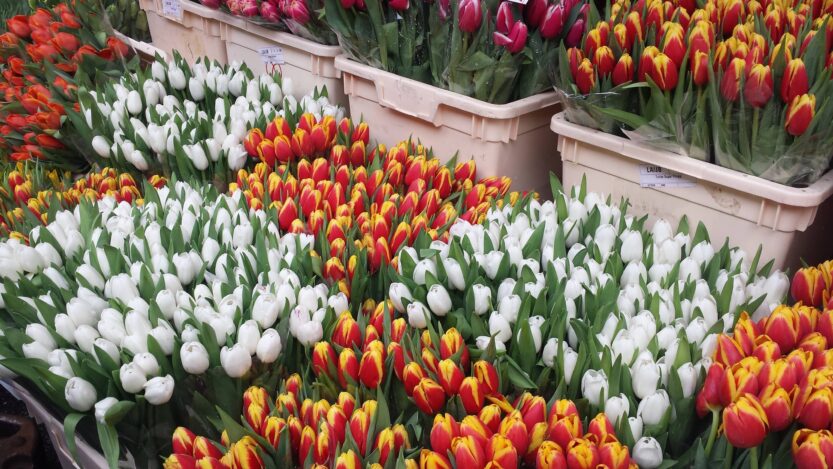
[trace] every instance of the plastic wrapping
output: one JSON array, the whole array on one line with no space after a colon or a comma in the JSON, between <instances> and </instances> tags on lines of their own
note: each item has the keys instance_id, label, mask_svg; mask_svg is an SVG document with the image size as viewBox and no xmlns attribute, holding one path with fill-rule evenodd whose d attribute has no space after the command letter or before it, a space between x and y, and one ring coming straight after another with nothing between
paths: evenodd
<instances>
[{"instance_id":1,"label":"plastic wrapping","mask_svg":"<svg viewBox=\"0 0 833 469\"><path fill-rule=\"evenodd\" d=\"M763 107L752 107L742 96L734 103L719 98L719 92L713 88L710 103L715 162L721 166L757 176L775 182L791 186L806 186L818 180L830 167L830 162L833 155L833 133L830 126L833 121L833 109L830 102L833 85L829 80L815 92L815 112L806 131L795 137L786 129L789 110L779 99L769 100Z\"/></svg>"},{"instance_id":2,"label":"plastic wrapping","mask_svg":"<svg viewBox=\"0 0 833 469\"><path fill-rule=\"evenodd\" d=\"M324 23L317 19L311 19L305 24L294 20L290 18L284 18L283 22L292 34L317 43L327 45L334 45L338 44L338 39L333 31Z\"/></svg>"}]
</instances>

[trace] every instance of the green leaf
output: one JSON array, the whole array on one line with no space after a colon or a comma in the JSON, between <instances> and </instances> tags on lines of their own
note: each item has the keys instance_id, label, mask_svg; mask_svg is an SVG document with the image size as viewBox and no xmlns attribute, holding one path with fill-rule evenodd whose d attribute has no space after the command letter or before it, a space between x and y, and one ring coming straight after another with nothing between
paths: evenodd
<instances>
[{"instance_id":1,"label":"green leaf","mask_svg":"<svg viewBox=\"0 0 833 469\"><path fill-rule=\"evenodd\" d=\"M76 441L76 428L78 424L86 415L78 413L70 413L65 417L63 427L64 425L64 433L67 446L73 459L77 461L78 459Z\"/></svg>"},{"instance_id":2,"label":"green leaf","mask_svg":"<svg viewBox=\"0 0 833 469\"><path fill-rule=\"evenodd\" d=\"M97 427L99 439L101 446L109 467L112 469L117 469L120 451L117 431L112 425L97 423Z\"/></svg>"}]
</instances>

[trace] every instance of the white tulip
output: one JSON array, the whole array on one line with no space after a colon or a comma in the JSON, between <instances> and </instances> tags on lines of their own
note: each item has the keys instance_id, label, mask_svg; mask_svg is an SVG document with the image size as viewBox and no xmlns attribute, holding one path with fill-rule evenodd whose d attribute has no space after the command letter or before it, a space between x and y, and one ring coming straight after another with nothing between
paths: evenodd
<instances>
[{"instance_id":1,"label":"white tulip","mask_svg":"<svg viewBox=\"0 0 833 469\"><path fill-rule=\"evenodd\" d=\"M231 347L223 347L221 351L221 365L229 377L235 378L239 378L245 375L251 367L252 363L251 356L245 348L240 344L236 344Z\"/></svg>"},{"instance_id":2,"label":"white tulip","mask_svg":"<svg viewBox=\"0 0 833 469\"><path fill-rule=\"evenodd\" d=\"M151 66L152 76L155 80L160 81L164 81L166 77L165 65L157 61L154 61Z\"/></svg>"},{"instance_id":3,"label":"white tulip","mask_svg":"<svg viewBox=\"0 0 833 469\"><path fill-rule=\"evenodd\" d=\"M696 344L700 344L703 340L705 336L709 329L702 317L698 317L691 321L685 330L687 338L690 343Z\"/></svg>"},{"instance_id":4,"label":"white tulip","mask_svg":"<svg viewBox=\"0 0 833 469\"><path fill-rule=\"evenodd\" d=\"M93 346L99 349L103 352L107 354L116 364L120 364L120 352L118 346L112 342L106 339L102 338L96 338L93 343ZM100 363L100 362L96 353L96 361Z\"/></svg>"},{"instance_id":5,"label":"white tulip","mask_svg":"<svg viewBox=\"0 0 833 469\"><path fill-rule=\"evenodd\" d=\"M447 258L442 259L444 269L448 277L448 287L462 292L465 288L465 278L461 267L458 261L452 258Z\"/></svg>"},{"instance_id":6,"label":"white tulip","mask_svg":"<svg viewBox=\"0 0 833 469\"><path fill-rule=\"evenodd\" d=\"M589 401L592 406L599 407L602 402L607 402L608 384L608 380L604 370L596 370L590 369L584 372L582 379L581 386L583 396Z\"/></svg>"},{"instance_id":7,"label":"white tulip","mask_svg":"<svg viewBox=\"0 0 833 469\"><path fill-rule=\"evenodd\" d=\"M690 361L678 367L676 371L680 380L681 386L682 384L683 396L686 398L693 396L696 390L699 374L698 370Z\"/></svg>"},{"instance_id":8,"label":"white tulip","mask_svg":"<svg viewBox=\"0 0 833 469\"><path fill-rule=\"evenodd\" d=\"M256 354L259 360L263 363L272 363L277 359L281 352L282 348L282 342L279 333L274 329L268 329L264 331L259 340L256 347Z\"/></svg>"},{"instance_id":9,"label":"white tulip","mask_svg":"<svg viewBox=\"0 0 833 469\"><path fill-rule=\"evenodd\" d=\"M75 270L75 278L82 278L92 287L98 290L104 290L105 282L100 273L89 264L82 264Z\"/></svg>"},{"instance_id":10,"label":"white tulip","mask_svg":"<svg viewBox=\"0 0 833 469\"><path fill-rule=\"evenodd\" d=\"M142 110L143 106L140 94L135 90L131 90L128 94L126 103L126 107L129 113L134 116L139 114Z\"/></svg>"},{"instance_id":11,"label":"white tulip","mask_svg":"<svg viewBox=\"0 0 833 469\"><path fill-rule=\"evenodd\" d=\"M498 311L505 319L511 323L515 323L519 314L522 301L520 297L517 295L512 294L505 297L498 303Z\"/></svg>"},{"instance_id":12,"label":"white tulip","mask_svg":"<svg viewBox=\"0 0 833 469\"><path fill-rule=\"evenodd\" d=\"M619 236L622 240L622 245L620 251L620 255L623 262L641 261L643 253L643 242L641 233L636 231L626 230Z\"/></svg>"},{"instance_id":13,"label":"white tulip","mask_svg":"<svg viewBox=\"0 0 833 469\"><path fill-rule=\"evenodd\" d=\"M427 323L430 317L430 313L424 304L418 301L413 302L408 304L407 309L408 321L411 326L419 329L423 329L427 327Z\"/></svg>"},{"instance_id":14,"label":"white tulip","mask_svg":"<svg viewBox=\"0 0 833 469\"><path fill-rule=\"evenodd\" d=\"M161 321L160 325L152 329L149 333L156 341L166 356L173 353L175 342L175 334L172 328L166 324L163 326Z\"/></svg>"},{"instance_id":15,"label":"white tulip","mask_svg":"<svg viewBox=\"0 0 833 469\"><path fill-rule=\"evenodd\" d=\"M110 408L111 408L120 401L113 397L107 397L95 403L94 407L95 417L98 422L102 424L106 424L105 417Z\"/></svg>"},{"instance_id":16,"label":"white tulip","mask_svg":"<svg viewBox=\"0 0 833 469\"><path fill-rule=\"evenodd\" d=\"M100 136L95 136L92 141L92 146L97 155L102 158L110 158L110 149L111 145L104 137Z\"/></svg>"},{"instance_id":17,"label":"white tulip","mask_svg":"<svg viewBox=\"0 0 833 469\"><path fill-rule=\"evenodd\" d=\"M171 290L165 289L166 290L161 290L156 294L155 301L160 311L166 319L171 320L177 307L175 294Z\"/></svg>"},{"instance_id":18,"label":"white tulip","mask_svg":"<svg viewBox=\"0 0 833 469\"><path fill-rule=\"evenodd\" d=\"M542 341L543 341L541 329L545 321L542 316L533 316L528 319L528 322L536 354L540 352L542 345ZM520 335L520 329L519 332Z\"/></svg>"},{"instance_id":19,"label":"white tulip","mask_svg":"<svg viewBox=\"0 0 833 469\"><path fill-rule=\"evenodd\" d=\"M93 353L93 344L96 339L100 337L98 330L92 326L86 325L79 325L74 333L75 340L79 349L87 353Z\"/></svg>"},{"instance_id":20,"label":"white tulip","mask_svg":"<svg viewBox=\"0 0 833 469\"><path fill-rule=\"evenodd\" d=\"M97 400L96 390L91 383L81 378L73 377L66 382L65 389L65 397L71 408L79 412L86 412L92 409Z\"/></svg>"},{"instance_id":21,"label":"white tulip","mask_svg":"<svg viewBox=\"0 0 833 469\"><path fill-rule=\"evenodd\" d=\"M156 359L152 354L146 352L144 353L140 353L135 355L132 362L137 368L143 372L145 376L153 376L158 375L160 371L160 367Z\"/></svg>"},{"instance_id":22,"label":"white tulip","mask_svg":"<svg viewBox=\"0 0 833 469\"><path fill-rule=\"evenodd\" d=\"M121 346L126 336L126 331L119 315L117 320L110 319L109 321L102 318L97 325L99 333L102 337L120 346Z\"/></svg>"},{"instance_id":23,"label":"white tulip","mask_svg":"<svg viewBox=\"0 0 833 469\"><path fill-rule=\"evenodd\" d=\"M661 374L660 368L650 355L646 356L641 355L635 362L631 369L632 383L634 394L638 399L644 399L651 394L655 392L660 382Z\"/></svg>"},{"instance_id":24,"label":"white tulip","mask_svg":"<svg viewBox=\"0 0 833 469\"><path fill-rule=\"evenodd\" d=\"M47 328L41 324L35 323L26 325L25 334L35 342L41 345L49 351L51 351L57 348L57 343Z\"/></svg>"},{"instance_id":25,"label":"white tulip","mask_svg":"<svg viewBox=\"0 0 833 469\"><path fill-rule=\"evenodd\" d=\"M493 251L487 254L481 267L483 268L488 278L494 280L497 275L499 269L503 259L504 253L500 251Z\"/></svg>"},{"instance_id":26,"label":"white tulip","mask_svg":"<svg viewBox=\"0 0 833 469\"><path fill-rule=\"evenodd\" d=\"M604 412L609 421L613 424L614 428L618 426L620 421L628 418L630 406L629 400L625 394L621 394L617 396L612 396L605 401Z\"/></svg>"},{"instance_id":27,"label":"white tulip","mask_svg":"<svg viewBox=\"0 0 833 469\"><path fill-rule=\"evenodd\" d=\"M403 313L405 312L405 307L403 301L413 301L413 297L409 289L404 283L394 282L389 286L389 295L394 307L398 312Z\"/></svg>"},{"instance_id":28,"label":"white tulip","mask_svg":"<svg viewBox=\"0 0 833 469\"><path fill-rule=\"evenodd\" d=\"M564 373L565 383L570 386L576 368L578 357L578 353L569 348L565 350L564 357Z\"/></svg>"},{"instance_id":29,"label":"white tulip","mask_svg":"<svg viewBox=\"0 0 833 469\"><path fill-rule=\"evenodd\" d=\"M634 440L638 440L642 437L643 427L643 423L641 417L637 416L632 417L628 417L627 422L632 436Z\"/></svg>"},{"instance_id":30,"label":"white tulip","mask_svg":"<svg viewBox=\"0 0 833 469\"><path fill-rule=\"evenodd\" d=\"M437 275L436 267L435 263L429 259L423 259L417 263L414 269L413 277L415 282L420 285L426 285L426 275L430 272L435 279Z\"/></svg>"},{"instance_id":31,"label":"white tulip","mask_svg":"<svg viewBox=\"0 0 833 469\"><path fill-rule=\"evenodd\" d=\"M483 351L487 350L489 346L492 342L492 337L486 336L480 336L476 338L475 344L478 349ZM500 341L495 339L494 342L496 352L506 352L506 347L504 343Z\"/></svg>"},{"instance_id":32,"label":"white tulip","mask_svg":"<svg viewBox=\"0 0 833 469\"><path fill-rule=\"evenodd\" d=\"M314 320L312 320L300 326L297 331L296 337L300 343L306 347L312 346L323 338L323 327L321 323Z\"/></svg>"},{"instance_id":33,"label":"white tulip","mask_svg":"<svg viewBox=\"0 0 833 469\"><path fill-rule=\"evenodd\" d=\"M183 71L175 66L168 69L168 76L169 82L172 88L176 90L184 90L186 86L186 79Z\"/></svg>"},{"instance_id":34,"label":"white tulip","mask_svg":"<svg viewBox=\"0 0 833 469\"><path fill-rule=\"evenodd\" d=\"M173 255L172 259L176 272L177 277L181 284L186 285L190 284L193 280L196 274L194 265L191 261L191 256L187 253L179 253Z\"/></svg>"},{"instance_id":35,"label":"white tulip","mask_svg":"<svg viewBox=\"0 0 833 469\"><path fill-rule=\"evenodd\" d=\"M657 219L652 228L652 237L655 243L660 243L673 236L673 231L671 226L665 219Z\"/></svg>"},{"instance_id":36,"label":"white tulip","mask_svg":"<svg viewBox=\"0 0 833 469\"><path fill-rule=\"evenodd\" d=\"M72 344L75 344L75 330L77 326L67 314L61 313L55 316L54 323L56 331L63 339Z\"/></svg>"},{"instance_id":37,"label":"white tulip","mask_svg":"<svg viewBox=\"0 0 833 469\"><path fill-rule=\"evenodd\" d=\"M180 349L180 357L182 364L184 370L190 374L199 375L205 372L209 366L209 356L205 347L199 341L190 341L183 343Z\"/></svg>"},{"instance_id":38,"label":"white tulip","mask_svg":"<svg viewBox=\"0 0 833 469\"><path fill-rule=\"evenodd\" d=\"M488 312L491 306L491 289L487 286L480 284L476 284L472 286L472 292L474 299L474 313L481 316L487 312Z\"/></svg>"},{"instance_id":39,"label":"white tulip","mask_svg":"<svg viewBox=\"0 0 833 469\"><path fill-rule=\"evenodd\" d=\"M74 324L79 325L93 325L97 323L98 319L97 315L90 304L82 299L76 297L69 301L66 306L67 314Z\"/></svg>"},{"instance_id":40,"label":"white tulip","mask_svg":"<svg viewBox=\"0 0 833 469\"><path fill-rule=\"evenodd\" d=\"M637 415L640 416L645 425L655 425L659 424L670 407L670 400L668 394L664 389L660 389L642 399L638 406Z\"/></svg>"},{"instance_id":41,"label":"white tulip","mask_svg":"<svg viewBox=\"0 0 833 469\"><path fill-rule=\"evenodd\" d=\"M498 341L504 343L508 341L512 338L512 331L510 323L505 317L496 311L490 315L488 323L490 335L494 337Z\"/></svg>"},{"instance_id":42,"label":"white tulip","mask_svg":"<svg viewBox=\"0 0 833 469\"><path fill-rule=\"evenodd\" d=\"M427 296L427 302L430 309L436 316L443 317L447 315L451 311L452 305L452 301L448 292L442 284L434 284L429 289Z\"/></svg>"},{"instance_id":43,"label":"white tulip","mask_svg":"<svg viewBox=\"0 0 833 469\"><path fill-rule=\"evenodd\" d=\"M663 451L658 441L652 437L646 437L638 439L633 449L633 460L638 464L641 469L654 469L660 466L663 461Z\"/></svg>"},{"instance_id":44,"label":"white tulip","mask_svg":"<svg viewBox=\"0 0 833 469\"><path fill-rule=\"evenodd\" d=\"M701 279L701 272L700 265L694 259L690 258L685 258L680 262L679 267L678 276L679 280L686 281L695 281Z\"/></svg>"},{"instance_id":45,"label":"white tulip","mask_svg":"<svg viewBox=\"0 0 833 469\"><path fill-rule=\"evenodd\" d=\"M148 380L144 387L144 396L148 403L152 405L161 405L166 403L171 399L175 385L174 379L169 375L162 377L156 377Z\"/></svg>"},{"instance_id":46,"label":"white tulip","mask_svg":"<svg viewBox=\"0 0 833 469\"><path fill-rule=\"evenodd\" d=\"M338 315L345 311L349 311L349 302L347 296L343 292L339 292L338 294L330 296L327 301L328 307L330 307L336 315Z\"/></svg>"},{"instance_id":47,"label":"white tulip","mask_svg":"<svg viewBox=\"0 0 833 469\"><path fill-rule=\"evenodd\" d=\"M238 330L237 343L250 353L250 355L254 355L256 351L258 343L261 337L260 331L258 324L255 320L249 320L240 325Z\"/></svg>"},{"instance_id":48,"label":"white tulip","mask_svg":"<svg viewBox=\"0 0 833 469\"><path fill-rule=\"evenodd\" d=\"M628 365L633 361L639 346L636 340L629 329L622 329L617 334L615 338L612 342L612 350L614 358L617 357L621 357L623 364Z\"/></svg>"},{"instance_id":49,"label":"white tulip","mask_svg":"<svg viewBox=\"0 0 833 469\"><path fill-rule=\"evenodd\" d=\"M127 393L135 394L140 392L147 380L145 373L134 363L127 363L120 366L119 376L122 387Z\"/></svg>"},{"instance_id":50,"label":"white tulip","mask_svg":"<svg viewBox=\"0 0 833 469\"><path fill-rule=\"evenodd\" d=\"M205 97L205 90L204 83L196 77L191 77L188 82L189 93L194 101L202 101Z\"/></svg>"}]
</instances>

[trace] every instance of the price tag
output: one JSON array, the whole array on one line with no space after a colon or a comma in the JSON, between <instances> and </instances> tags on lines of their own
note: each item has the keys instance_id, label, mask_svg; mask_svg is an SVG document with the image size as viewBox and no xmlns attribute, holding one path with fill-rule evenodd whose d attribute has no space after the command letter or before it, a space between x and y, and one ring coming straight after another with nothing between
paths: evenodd
<instances>
[{"instance_id":1,"label":"price tag","mask_svg":"<svg viewBox=\"0 0 833 469\"><path fill-rule=\"evenodd\" d=\"M181 20L183 15L183 10L181 0L163 0L162 9L163 15Z\"/></svg>"},{"instance_id":2,"label":"price tag","mask_svg":"<svg viewBox=\"0 0 833 469\"><path fill-rule=\"evenodd\" d=\"M275 46L270 47L260 48L258 51L261 58L264 64L268 66L271 65L281 65L285 63L284 58L283 51L281 47Z\"/></svg>"},{"instance_id":3,"label":"price tag","mask_svg":"<svg viewBox=\"0 0 833 469\"><path fill-rule=\"evenodd\" d=\"M688 179L679 173L654 165L644 164L640 164L640 186L644 188L690 188L696 186L696 182Z\"/></svg>"}]
</instances>

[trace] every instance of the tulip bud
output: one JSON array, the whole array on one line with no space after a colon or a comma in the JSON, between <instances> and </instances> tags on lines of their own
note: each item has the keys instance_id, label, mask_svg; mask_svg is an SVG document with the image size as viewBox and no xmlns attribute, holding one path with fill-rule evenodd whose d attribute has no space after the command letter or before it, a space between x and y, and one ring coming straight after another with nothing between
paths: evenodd
<instances>
[{"instance_id":1,"label":"tulip bud","mask_svg":"<svg viewBox=\"0 0 833 469\"><path fill-rule=\"evenodd\" d=\"M236 378L244 376L249 370L252 364L251 356L245 348L239 344L236 344L231 347L224 346L221 351L221 365L229 377Z\"/></svg>"},{"instance_id":2,"label":"tulip bud","mask_svg":"<svg viewBox=\"0 0 833 469\"><path fill-rule=\"evenodd\" d=\"M789 104L785 120L785 127L789 134L797 137L805 133L815 117L815 111L816 99L814 95L803 94L795 97Z\"/></svg>"},{"instance_id":3,"label":"tulip bud","mask_svg":"<svg viewBox=\"0 0 833 469\"><path fill-rule=\"evenodd\" d=\"M627 53L623 53L613 70L612 79L614 86L618 86L633 80L634 68L633 58Z\"/></svg>"},{"instance_id":4,"label":"tulip bud","mask_svg":"<svg viewBox=\"0 0 833 469\"><path fill-rule=\"evenodd\" d=\"M144 396L148 403L152 405L161 405L167 403L172 396L175 384L172 376L168 375L163 377L155 377L147 381L144 386Z\"/></svg>"},{"instance_id":5,"label":"tulip bud","mask_svg":"<svg viewBox=\"0 0 833 469\"><path fill-rule=\"evenodd\" d=\"M585 58L579 63L573 76L580 93L583 94L589 94L594 88L596 84L596 73L592 63L589 59Z\"/></svg>"},{"instance_id":6,"label":"tulip bud","mask_svg":"<svg viewBox=\"0 0 833 469\"><path fill-rule=\"evenodd\" d=\"M739 398L737 402L731 404L723 411L723 427L729 443L736 448L753 448L761 444L768 433L769 427L766 414L757 397L747 394Z\"/></svg>"},{"instance_id":7,"label":"tulip bud","mask_svg":"<svg viewBox=\"0 0 833 469\"><path fill-rule=\"evenodd\" d=\"M801 58L797 58L789 60L783 73L780 90L782 99L784 103L789 104L797 97L805 94L809 92L809 84L808 77L804 62Z\"/></svg>"},{"instance_id":8,"label":"tulip bud","mask_svg":"<svg viewBox=\"0 0 833 469\"><path fill-rule=\"evenodd\" d=\"M430 415L438 412L445 404L445 392L441 386L429 378L423 378L415 387L413 391L413 398L417 406L422 412Z\"/></svg>"},{"instance_id":9,"label":"tulip bud","mask_svg":"<svg viewBox=\"0 0 833 469\"><path fill-rule=\"evenodd\" d=\"M65 399L72 409L81 412L86 412L93 408L97 400L96 390L90 382L78 377L74 377L67 380L65 387Z\"/></svg>"},{"instance_id":10,"label":"tulip bud","mask_svg":"<svg viewBox=\"0 0 833 469\"><path fill-rule=\"evenodd\" d=\"M652 437L643 437L638 440L634 446L632 459L638 464L640 468L654 469L660 466L663 460L663 451L658 441Z\"/></svg>"}]
</instances>

